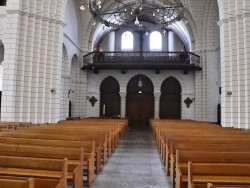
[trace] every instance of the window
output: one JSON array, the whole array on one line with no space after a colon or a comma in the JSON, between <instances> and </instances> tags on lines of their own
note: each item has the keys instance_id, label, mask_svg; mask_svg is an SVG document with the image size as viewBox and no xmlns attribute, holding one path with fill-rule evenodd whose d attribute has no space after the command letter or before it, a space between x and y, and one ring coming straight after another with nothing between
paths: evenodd
<instances>
[{"instance_id":1,"label":"window","mask_svg":"<svg viewBox=\"0 0 250 188\"><path fill-rule=\"evenodd\" d=\"M122 34L122 39L121 43L122 43L121 49L125 51L128 51L133 50L133 34L131 32L127 31Z\"/></svg>"},{"instance_id":2,"label":"window","mask_svg":"<svg viewBox=\"0 0 250 188\"><path fill-rule=\"evenodd\" d=\"M161 51L162 49L162 36L160 32L156 31L155 31L151 33L150 36L150 51Z\"/></svg>"}]
</instances>

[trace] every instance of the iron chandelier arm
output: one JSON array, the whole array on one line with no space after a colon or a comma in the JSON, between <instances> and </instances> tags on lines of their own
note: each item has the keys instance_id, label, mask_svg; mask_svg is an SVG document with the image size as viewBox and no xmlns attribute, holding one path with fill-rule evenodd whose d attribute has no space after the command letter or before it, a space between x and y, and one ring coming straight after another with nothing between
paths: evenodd
<instances>
[{"instance_id":1,"label":"iron chandelier arm","mask_svg":"<svg viewBox=\"0 0 250 188\"><path fill-rule=\"evenodd\" d=\"M114 0L117 2L125 6L126 7L130 8L131 9L133 8L129 5L124 3L119 0ZM119 5L119 4L118 3L118 5Z\"/></svg>"},{"instance_id":2,"label":"iron chandelier arm","mask_svg":"<svg viewBox=\"0 0 250 188\"><path fill-rule=\"evenodd\" d=\"M103 10L103 3L99 0L89 0L89 9L91 13L95 20L101 22L108 27L118 28L122 27L126 27L134 21L136 25L140 25L138 17L142 15L140 22L144 20L145 16L149 17L149 20L153 20L158 24L155 24L163 28L174 23L181 20L184 16L184 12L186 7L186 3L174 4L170 3L168 4L164 3L163 5L157 4L153 1L153 2L145 0L136 0L132 2L125 3L120 0L114 0L117 5L114 5L112 9L112 7L105 6L105 10Z\"/></svg>"}]
</instances>

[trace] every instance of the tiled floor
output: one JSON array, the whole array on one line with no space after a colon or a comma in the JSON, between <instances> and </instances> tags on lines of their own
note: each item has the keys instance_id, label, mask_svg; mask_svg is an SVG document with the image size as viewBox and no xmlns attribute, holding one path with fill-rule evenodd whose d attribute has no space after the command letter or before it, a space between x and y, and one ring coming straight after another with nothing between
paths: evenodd
<instances>
[{"instance_id":1,"label":"tiled floor","mask_svg":"<svg viewBox=\"0 0 250 188\"><path fill-rule=\"evenodd\" d=\"M129 129L125 135L120 141L118 146L113 154L96 178L92 184L90 188L170 188L171 186L168 178L165 173L154 141L149 130L143 130Z\"/></svg>"}]
</instances>

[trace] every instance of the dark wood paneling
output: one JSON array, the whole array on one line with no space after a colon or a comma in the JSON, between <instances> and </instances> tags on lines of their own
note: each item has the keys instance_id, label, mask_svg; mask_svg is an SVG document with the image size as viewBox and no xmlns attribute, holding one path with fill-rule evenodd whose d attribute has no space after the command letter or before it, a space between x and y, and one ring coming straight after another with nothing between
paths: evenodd
<instances>
[{"instance_id":1,"label":"dark wood paneling","mask_svg":"<svg viewBox=\"0 0 250 188\"><path fill-rule=\"evenodd\" d=\"M141 93L143 94L128 94L127 97L127 116L129 119L131 127L132 126L145 127L149 126L149 119L154 117L154 99L152 94L145 94Z\"/></svg>"},{"instance_id":2,"label":"dark wood paneling","mask_svg":"<svg viewBox=\"0 0 250 188\"><path fill-rule=\"evenodd\" d=\"M181 109L180 98L180 94L161 94L160 105L160 118L163 119L181 119Z\"/></svg>"},{"instance_id":3,"label":"dark wood paneling","mask_svg":"<svg viewBox=\"0 0 250 188\"><path fill-rule=\"evenodd\" d=\"M161 90L160 107L160 118L163 119L181 119L181 87L179 83L175 78L171 77L169 77L162 83Z\"/></svg>"},{"instance_id":4,"label":"dark wood paneling","mask_svg":"<svg viewBox=\"0 0 250 188\"><path fill-rule=\"evenodd\" d=\"M105 105L105 117L118 117L119 114L120 116L120 97L119 93L102 93L101 96L101 109L100 116L103 116L102 112L103 108L103 105Z\"/></svg>"},{"instance_id":5,"label":"dark wood paneling","mask_svg":"<svg viewBox=\"0 0 250 188\"><path fill-rule=\"evenodd\" d=\"M120 91L120 87L118 81L114 78L110 76L103 80L103 81L100 88L101 95L100 102L100 117L102 117L104 116L103 111L103 105L105 105L105 117L116 117L120 115L120 103L121 103L119 91Z\"/></svg>"}]
</instances>

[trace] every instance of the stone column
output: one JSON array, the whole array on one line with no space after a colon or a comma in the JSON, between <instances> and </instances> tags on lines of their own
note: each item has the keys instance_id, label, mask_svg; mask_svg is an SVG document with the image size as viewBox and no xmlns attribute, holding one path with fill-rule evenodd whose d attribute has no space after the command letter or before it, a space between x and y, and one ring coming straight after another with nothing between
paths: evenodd
<instances>
[{"instance_id":1,"label":"stone column","mask_svg":"<svg viewBox=\"0 0 250 188\"><path fill-rule=\"evenodd\" d=\"M159 115L160 105L160 99L161 93L154 93L155 102L154 105L154 119L159 119Z\"/></svg>"},{"instance_id":2,"label":"stone column","mask_svg":"<svg viewBox=\"0 0 250 188\"><path fill-rule=\"evenodd\" d=\"M122 119L123 118L125 118L126 114L126 94L128 93L124 92L120 92L121 102L121 107L120 111Z\"/></svg>"}]
</instances>

